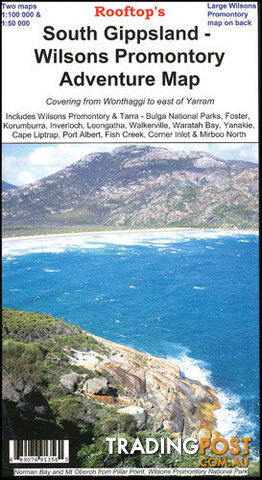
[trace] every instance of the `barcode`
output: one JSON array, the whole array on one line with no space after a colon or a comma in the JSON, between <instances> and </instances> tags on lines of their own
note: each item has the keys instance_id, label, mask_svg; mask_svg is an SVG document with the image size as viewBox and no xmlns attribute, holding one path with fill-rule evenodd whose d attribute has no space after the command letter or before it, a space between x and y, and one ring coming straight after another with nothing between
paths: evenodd
<instances>
[{"instance_id":1,"label":"barcode","mask_svg":"<svg viewBox=\"0 0 262 480\"><path fill-rule=\"evenodd\" d=\"M58 463L69 463L69 440L63 440L9 440L9 463Z\"/></svg>"}]
</instances>

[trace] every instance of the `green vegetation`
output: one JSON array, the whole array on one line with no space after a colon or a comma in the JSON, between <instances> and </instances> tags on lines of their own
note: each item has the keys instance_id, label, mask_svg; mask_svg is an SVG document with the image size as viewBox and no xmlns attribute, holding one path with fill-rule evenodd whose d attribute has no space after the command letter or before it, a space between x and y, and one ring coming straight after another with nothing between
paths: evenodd
<instances>
[{"instance_id":1,"label":"green vegetation","mask_svg":"<svg viewBox=\"0 0 262 480\"><path fill-rule=\"evenodd\" d=\"M255 461L251 460L248 470L249 476L254 477L260 477L260 465L258 461Z\"/></svg>"},{"instance_id":2,"label":"green vegetation","mask_svg":"<svg viewBox=\"0 0 262 480\"><path fill-rule=\"evenodd\" d=\"M2 315L3 357L3 364L4 372L15 379L26 376L35 385L39 388L49 401L67 395L59 380L62 375L72 372L84 374L86 379L95 375L85 368L75 365L71 365L69 361L70 349L92 350L98 353L98 357L102 359L99 354L107 355L107 351L105 347L99 343L79 327L68 324L63 321L44 314L12 310L3 308Z\"/></svg>"},{"instance_id":3,"label":"green vegetation","mask_svg":"<svg viewBox=\"0 0 262 480\"><path fill-rule=\"evenodd\" d=\"M18 341L31 342L39 342L43 343L50 353L61 353L65 348L70 349L76 349L80 346L88 350L93 350L100 354L106 355L107 351L104 345L100 345L96 340L85 332L78 326L73 325L66 323L62 320L56 319L46 314L41 314L37 312L32 312L18 311L4 308L2 318L2 332L4 338L11 338Z\"/></svg>"},{"instance_id":4,"label":"green vegetation","mask_svg":"<svg viewBox=\"0 0 262 480\"><path fill-rule=\"evenodd\" d=\"M3 340L3 346L2 355L4 371L16 378L23 376L29 377L34 384L40 387L46 386L48 373L46 362L46 358L47 350L37 343L29 343L27 344L10 339Z\"/></svg>"},{"instance_id":5,"label":"green vegetation","mask_svg":"<svg viewBox=\"0 0 262 480\"><path fill-rule=\"evenodd\" d=\"M95 433L97 437L102 437L103 439L108 436L112 436L114 434L124 432L128 434L134 435L137 430L137 423L133 415L127 414L119 414L113 411L111 415L107 416L98 422L95 427Z\"/></svg>"},{"instance_id":6,"label":"green vegetation","mask_svg":"<svg viewBox=\"0 0 262 480\"><path fill-rule=\"evenodd\" d=\"M212 219L203 221L198 220L196 221L195 215L187 215L186 219L183 218L169 223L163 226L161 221L157 222L149 228L146 224L137 227L126 221L122 226L100 226L100 225L92 227L88 226L78 227L74 226L68 227L26 227L28 226L18 227L3 226L3 238L7 238L27 236L34 236L57 235L80 233L105 232L110 231L120 231L124 229L132 231L139 229L140 230L174 229L191 229L196 228L200 229L213 228L235 228L235 224L239 228L247 229L252 228L257 229L257 214L251 214L249 210L243 211L240 208L235 210L223 213L219 211L216 218L215 215ZM184 209L184 201L181 205Z\"/></svg>"},{"instance_id":7,"label":"green vegetation","mask_svg":"<svg viewBox=\"0 0 262 480\"><path fill-rule=\"evenodd\" d=\"M140 356L136 355L135 358L139 361L140 361L146 365L147 361L146 363L146 359Z\"/></svg>"},{"instance_id":8,"label":"green vegetation","mask_svg":"<svg viewBox=\"0 0 262 480\"><path fill-rule=\"evenodd\" d=\"M108 231L118 231L124 228L121 226L106 226L102 225L90 226L86 225L81 227L72 225L73 226L59 227L49 227L27 226L3 226L3 238L13 237L20 236L28 236L49 235L54 234L77 233L91 233L97 231L105 232ZM130 231L134 229L134 227L129 227Z\"/></svg>"},{"instance_id":9,"label":"green vegetation","mask_svg":"<svg viewBox=\"0 0 262 480\"><path fill-rule=\"evenodd\" d=\"M65 335L71 336L78 333L79 335L79 328L66 324L61 320L55 319L47 314L43 314L12 310L10 309L3 309L2 325L3 335L5 338L10 336L15 340L28 342L28 341L48 339L49 338L53 339L54 335Z\"/></svg>"},{"instance_id":10,"label":"green vegetation","mask_svg":"<svg viewBox=\"0 0 262 480\"><path fill-rule=\"evenodd\" d=\"M197 199L197 195L199 190L199 188L194 185L188 185L183 189L183 193L181 199L182 203L184 201L190 201L188 202L194 201Z\"/></svg>"}]
</instances>

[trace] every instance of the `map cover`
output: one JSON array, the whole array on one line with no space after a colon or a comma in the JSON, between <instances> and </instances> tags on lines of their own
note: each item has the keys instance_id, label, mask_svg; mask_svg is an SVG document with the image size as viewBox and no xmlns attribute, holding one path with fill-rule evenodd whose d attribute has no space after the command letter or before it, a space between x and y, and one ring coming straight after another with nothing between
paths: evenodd
<instances>
[{"instance_id":1,"label":"map cover","mask_svg":"<svg viewBox=\"0 0 262 480\"><path fill-rule=\"evenodd\" d=\"M100 477L259 476L260 449L259 438L258 153L258 78L259 2L244 1L184 2L86 2L4 1L2 5L3 74L2 147L2 280L2 451L3 477Z\"/></svg>"}]
</instances>

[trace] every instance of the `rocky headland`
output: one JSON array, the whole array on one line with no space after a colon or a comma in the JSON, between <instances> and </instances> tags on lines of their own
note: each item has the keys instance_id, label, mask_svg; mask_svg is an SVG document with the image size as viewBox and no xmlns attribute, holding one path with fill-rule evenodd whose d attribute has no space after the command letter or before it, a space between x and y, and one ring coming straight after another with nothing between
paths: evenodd
<instances>
[{"instance_id":1,"label":"rocky headland","mask_svg":"<svg viewBox=\"0 0 262 480\"><path fill-rule=\"evenodd\" d=\"M3 371L3 399L14 429L19 431L30 425L30 435L34 429L40 434L42 425L47 421L56 435L58 427L56 417L63 418L72 421L76 412L70 412L70 398L73 405L77 405L78 415L83 423L87 422L93 424L112 415L116 418L127 416L134 421L135 430L147 429L167 432L174 437L204 436L209 438L217 436L215 412L220 406L214 389L185 377L174 362L153 356L90 334L80 328L46 315L3 309L3 336L4 340Z\"/></svg>"},{"instance_id":2,"label":"rocky headland","mask_svg":"<svg viewBox=\"0 0 262 480\"><path fill-rule=\"evenodd\" d=\"M214 411L220 407L215 390L199 382L190 380L182 375L178 366L171 361L139 352L131 348L91 335L93 339L106 348L106 353L97 359L92 351L87 352L71 350L69 354L69 361L73 364L88 368L95 376L99 375L95 382L93 378L84 382L80 390L85 395L94 400L102 403L114 405L119 413L129 413L135 416L140 426L150 423L155 422L155 428L167 430L174 436L203 436L208 437L217 435L215 428L216 421ZM119 390L112 388L108 379L113 377L112 384L119 383ZM78 377L78 381L81 385L82 378Z\"/></svg>"}]
</instances>

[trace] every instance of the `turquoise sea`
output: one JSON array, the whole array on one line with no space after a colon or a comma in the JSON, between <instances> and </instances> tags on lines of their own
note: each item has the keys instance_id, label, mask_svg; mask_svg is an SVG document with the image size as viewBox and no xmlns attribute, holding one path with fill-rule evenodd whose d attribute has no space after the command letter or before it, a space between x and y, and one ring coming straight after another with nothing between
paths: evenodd
<instances>
[{"instance_id":1,"label":"turquoise sea","mask_svg":"<svg viewBox=\"0 0 262 480\"><path fill-rule=\"evenodd\" d=\"M55 237L5 241L3 247L3 305L7 307L48 313L82 327L92 333L154 355L172 359L179 364L185 376L213 386L217 389L222 408L217 413L217 429L225 436L239 435L243 437L251 436L253 452L258 453L258 404L259 382L258 341L258 237L255 232L189 231L167 231L131 233L109 233L86 235L72 235Z\"/></svg>"}]
</instances>

